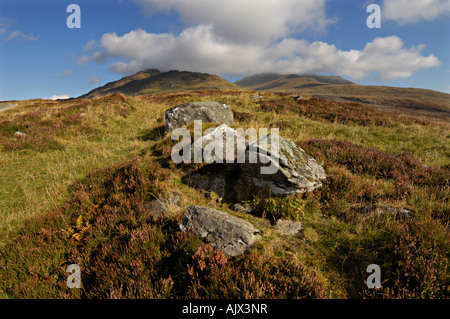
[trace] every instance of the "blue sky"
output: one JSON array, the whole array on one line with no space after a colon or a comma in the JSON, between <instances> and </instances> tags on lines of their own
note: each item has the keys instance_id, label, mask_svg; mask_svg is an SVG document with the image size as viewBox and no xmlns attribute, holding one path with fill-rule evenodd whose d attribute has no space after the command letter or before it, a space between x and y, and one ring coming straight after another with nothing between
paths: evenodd
<instances>
[{"instance_id":1,"label":"blue sky","mask_svg":"<svg viewBox=\"0 0 450 319\"><path fill-rule=\"evenodd\" d=\"M174 69L212 73L233 81L247 75L264 72L336 74L360 84L425 88L450 93L450 0L277 0L71 0L0 0L0 101L57 97L76 97L106 83L147 68L155 68L165 71ZM381 28L368 29L366 20L369 15L366 11L368 4L378 4L381 9ZM65 11L72 2L81 8L81 28L68 29L66 21L70 14Z\"/></svg>"}]
</instances>

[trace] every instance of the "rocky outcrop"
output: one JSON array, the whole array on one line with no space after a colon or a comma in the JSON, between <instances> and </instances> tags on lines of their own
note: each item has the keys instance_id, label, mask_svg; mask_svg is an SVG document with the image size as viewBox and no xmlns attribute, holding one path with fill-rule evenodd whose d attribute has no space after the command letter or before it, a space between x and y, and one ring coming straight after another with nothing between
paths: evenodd
<instances>
[{"instance_id":1,"label":"rocky outcrop","mask_svg":"<svg viewBox=\"0 0 450 319\"><path fill-rule=\"evenodd\" d=\"M280 136L273 136L269 134L248 145L246 153L246 162L242 164L243 176L252 184L259 187L269 187L274 196L283 196L302 192L311 191L322 186L322 182L326 181L326 174L324 168L320 165L302 149L291 141ZM267 168L268 174L263 174L262 168ZM257 163L252 163L252 156L257 159Z\"/></svg>"},{"instance_id":2,"label":"rocky outcrop","mask_svg":"<svg viewBox=\"0 0 450 319\"><path fill-rule=\"evenodd\" d=\"M199 206L188 207L180 225L180 229L185 232L189 230L201 236L201 238L223 251L228 255L233 257L243 254L248 251L253 244L258 240L260 233L256 227L250 223L244 220L221 211Z\"/></svg>"},{"instance_id":3,"label":"rocky outcrop","mask_svg":"<svg viewBox=\"0 0 450 319\"><path fill-rule=\"evenodd\" d=\"M291 141L280 136L270 134L250 143L237 131L223 124L194 141L191 146L191 157L196 163L203 162L216 165L225 164L232 164L243 174L236 174L235 178L243 179L246 184L260 188L269 188L273 196L281 196L314 190L321 187L326 178L325 169L320 165L302 149ZM223 198L228 187L225 182L227 178L223 176L220 169L214 169L214 175L197 173L189 176L189 182L193 187L209 191L213 190L218 193L219 197Z\"/></svg>"},{"instance_id":4,"label":"rocky outcrop","mask_svg":"<svg viewBox=\"0 0 450 319\"><path fill-rule=\"evenodd\" d=\"M212 123L232 125L234 121L233 113L227 105L223 103L212 101L206 102L194 102L182 104L167 110L165 114L166 126L166 132L194 122L196 120L200 120L205 123Z\"/></svg>"},{"instance_id":5,"label":"rocky outcrop","mask_svg":"<svg viewBox=\"0 0 450 319\"><path fill-rule=\"evenodd\" d=\"M213 129L207 130L204 135L193 142L191 146L192 157L195 163L197 159L201 159L208 164L213 163L233 163L238 162L238 159L245 162L245 153L248 144L247 140L243 137L235 130L225 124L223 124L218 127Z\"/></svg>"}]
</instances>

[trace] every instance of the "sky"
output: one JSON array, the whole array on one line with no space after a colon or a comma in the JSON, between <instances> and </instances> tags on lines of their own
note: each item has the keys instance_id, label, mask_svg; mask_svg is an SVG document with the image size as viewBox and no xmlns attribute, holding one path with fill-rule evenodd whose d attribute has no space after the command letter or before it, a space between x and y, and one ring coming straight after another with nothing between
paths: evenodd
<instances>
[{"instance_id":1,"label":"sky","mask_svg":"<svg viewBox=\"0 0 450 319\"><path fill-rule=\"evenodd\" d=\"M145 69L192 71L216 74L232 82L249 75L264 73L338 75L359 84L423 88L450 93L450 0L219 0L0 0L0 101L40 98L56 99L80 96L99 86ZM374 4L380 7L380 28L369 28L367 20L373 21L373 11L368 11L368 6ZM74 16L77 12L67 8L74 3L80 8L79 20ZM80 28L72 27L78 21Z\"/></svg>"}]
</instances>

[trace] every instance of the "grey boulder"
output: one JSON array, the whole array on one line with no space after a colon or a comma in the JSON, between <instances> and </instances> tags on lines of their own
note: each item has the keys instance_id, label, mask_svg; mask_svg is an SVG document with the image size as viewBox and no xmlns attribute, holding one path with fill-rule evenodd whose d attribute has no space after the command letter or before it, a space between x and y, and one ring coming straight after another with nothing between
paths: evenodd
<instances>
[{"instance_id":1,"label":"grey boulder","mask_svg":"<svg viewBox=\"0 0 450 319\"><path fill-rule=\"evenodd\" d=\"M269 187L273 196L281 196L314 190L321 187L326 178L326 174L324 168L320 165L310 156L306 152L291 141L278 135L274 136L269 134L248 145L246 153L246 161L242 166L243 173L249 183L259 187Z\"/></svg>"},{"instance_id":2,"label":"grey boulder","mask_svg":"<svg viewBox=\"0 0 450 319\"><path fill-rule=\"evenodd\" d=\"M260 233L258 229L250 223L242 219L224 212L196 205L188 207L180 225L180 229L185 232L192 231L206 241L225 252L227 255L232 257L241 255L248 251L253 244L259 239Z\"/></svg>"},{"instance_id":3,"label":"grey boulder","mask_svg":"<svg viewBox=\"0 0 450 319\"><path fill-rule=\"evenodd\" d=\"M194 162L203 161L209 164L213 163L234 163L240 159L245 162L245 152L248 144L247 140L243 137L235 130L224 124L223 124L213 129L206 130L204 135L193 142L191 146L192 157Z\"/></svg>"},{"instance_id":4,"label":"grey boulder","mask_svg":"<svg viewBox=\"0 0 450 319\"><path fill-rule=\"evenodd\" d=\"M234 121L233 113L227 105L223 103L214 101L210 101L206 102L194 102L182 104L172 108L166 111L165 115L166 127L166 132L194 122L196 120L200 120L205 123L212 123L233 125Z\"/></svg>"}]
</instances>

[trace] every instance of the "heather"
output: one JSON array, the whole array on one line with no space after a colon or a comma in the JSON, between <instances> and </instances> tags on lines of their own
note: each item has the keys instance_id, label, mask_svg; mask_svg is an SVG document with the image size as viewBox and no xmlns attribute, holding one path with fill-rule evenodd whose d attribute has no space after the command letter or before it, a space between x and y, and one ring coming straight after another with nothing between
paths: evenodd
<instances>
[{"instance_id":1,"label":"heather","mask_svg":"<svg viewBox=\"0 0 450 319\"><path fill-rule=\"evenodd\" d=\"M0 157L1 177L0 208L3 219L0 224L0 293L3 298L383 298L448 298L450 294L449 188L449 132L447 123L421 117L403 116L364 106L313 97L295 101L285 94L261 92L262 100L253 99L255 92L216 91L196 91L187 93L154 94L135 97L114 94L98 98L54 102L37 100L25 102L17 109L0 114ZM289 138L324 166L328 177L323 187L312 192L278 198L242 185L237 185L239 191L221 202L206 198L203 191L191 188L180 181L186 173L202 169L201 165L175 165L169 158L174 143L164 132L164 111L183 102L216 100L228 104L235 115L235 127L278 127L281 135ZM192 233L180 232L179 225L187 206L195 204L222 210L251 222L261 230L262 238L246 256L230 257ZM302 234L297 237L282 236L273 227L279 217L302 222ZM382 289L369 290L365 282L368 276L366 269L369 264L379 264L382 270ZM82 289L68 289L66 267L77 263L82 270ZM237 201L253 209L252 213L233 212L229 207ZM163 200L175 193L180 197L180 205L169 205ZM161 214L154 209L154 203L164 203L165 212ZM400 208L410 212L411 216L402 215ZM27 136L15 136L16 131L24 132ZM229 169L230 176L239 173Z\"/></svg>"}]
</instances>

